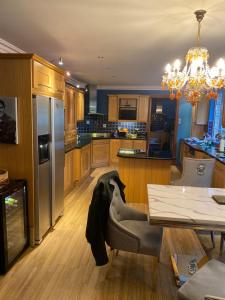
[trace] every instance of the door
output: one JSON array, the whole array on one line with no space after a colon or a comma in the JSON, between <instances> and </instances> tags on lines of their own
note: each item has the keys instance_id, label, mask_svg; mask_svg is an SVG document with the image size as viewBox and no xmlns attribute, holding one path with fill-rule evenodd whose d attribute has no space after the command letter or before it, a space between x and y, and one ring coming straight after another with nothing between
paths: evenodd
<instances>
[{"instance_id":1,"label":"door","mask_svg":"<svg viewBox=\"0 0 225 300\"><path fill-rule=\"evenodd\" d=\"M54 225L58 217L63 215L64 203L64 161L65 157L64 148L64 105L63 101L51 97L51 119L52 141L52 225Z\"/></svg>"},{"instance_id":2,"label":"door","mask_svg":"<svg viewBox=\"0 0 225 300\"><path fill-rule=\"evenodd\" d=\"M33 105L34 119L33 123L34 135L34 149L35 171L35 235L35 239L36 243L40 243L44 234L46 233L51 226L51 178L50 151L50 134L51 130L50 125L50 100L48 97L40 96L33 96Z\"/></svg>"}]
</instances>

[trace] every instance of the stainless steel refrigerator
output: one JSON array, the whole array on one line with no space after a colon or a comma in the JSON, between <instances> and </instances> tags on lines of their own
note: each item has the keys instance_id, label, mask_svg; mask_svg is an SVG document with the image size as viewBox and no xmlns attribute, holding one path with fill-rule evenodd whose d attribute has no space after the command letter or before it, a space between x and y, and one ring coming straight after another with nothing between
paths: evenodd
<instances>
[{"instance_id":1,"label":"stainless steel refrigerator","mask_svg":"<svg viewBox=\"0 0 225 300\"><path fill-rule=\"evenodd\" d=\"M63 215L64 199L64 110L63 101L53 98L42 96L33 96L33 104L34 122L33 126L34 130L34 150L35 172L35 242L40 243L43 237L47 232L55 223L59 216Z\"/></svg>"}]
</instances>

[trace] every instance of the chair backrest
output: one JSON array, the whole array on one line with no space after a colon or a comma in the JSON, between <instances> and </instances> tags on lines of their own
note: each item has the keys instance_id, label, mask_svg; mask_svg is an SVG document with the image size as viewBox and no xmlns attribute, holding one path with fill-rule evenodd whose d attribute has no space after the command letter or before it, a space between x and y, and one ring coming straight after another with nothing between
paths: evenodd
<instances>
[{"instance_id":1,"label":"chair backrest","mask_svg":"<svg viewBox=\"0 0 225 300\"><path fill-rule=\"evenodd\" d=\"M109 183L114 185L114 188L112 200L110 205L109 214L110 217L112 221L118 222L121 221L121 213L123 210L125 205L122 199L119 188L116 182L112 179L109 181L111 182Z\"/></svg>"},{"instance_id":2,"label":"chair backrest","mask_svg":"<svg viewBox=\"0 0 225 300\"><path fill-rule=\"evenodd\" d=\"M182 185L200 187L211 187L212 179L215 163L215 159L200 159L190 158L184 157L183 162L183 170L182 175L180 180L175 181L174 185Z\"/></svg>"}]
</instances>

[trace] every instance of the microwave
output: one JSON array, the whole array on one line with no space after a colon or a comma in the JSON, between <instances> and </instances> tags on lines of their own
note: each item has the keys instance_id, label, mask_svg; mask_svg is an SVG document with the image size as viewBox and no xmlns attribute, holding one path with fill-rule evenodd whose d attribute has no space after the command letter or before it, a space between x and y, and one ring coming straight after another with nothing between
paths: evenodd
<instances>
[{"instance_id":1,"label":"microwave","mask_svg":"<svg viewBox=\"0 0 225 300\"><path fill-rule=\"evenodd\" d=\"M120 98L119 101L119 120L136 120L137 118L137 98L132 98L133 97L129 98Z\"/></svg>"}]
</instances>

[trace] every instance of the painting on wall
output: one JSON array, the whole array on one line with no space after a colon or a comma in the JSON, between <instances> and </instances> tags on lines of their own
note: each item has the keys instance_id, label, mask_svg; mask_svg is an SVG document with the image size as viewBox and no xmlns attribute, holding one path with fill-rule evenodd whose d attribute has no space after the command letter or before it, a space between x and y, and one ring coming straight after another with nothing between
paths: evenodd
<instances>
[{"instance_id":1,"label":"painting on wall","mask_svg":"<svg viewBox=\"0 0 225 300\"><path fill-rule=\"evenodd\" d=\"M18 144L18 131L17 112L17 97L10 97L0 96L0 143L9 144Z\"/></svg>"}]
</instances>

